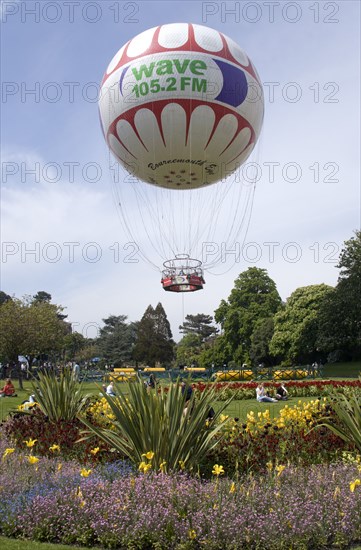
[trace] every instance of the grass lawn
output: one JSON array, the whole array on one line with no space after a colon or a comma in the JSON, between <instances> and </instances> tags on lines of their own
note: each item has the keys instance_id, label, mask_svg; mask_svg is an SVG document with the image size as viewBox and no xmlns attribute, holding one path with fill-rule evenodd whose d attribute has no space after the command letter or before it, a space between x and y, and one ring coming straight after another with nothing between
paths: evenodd
<instances>
[{"instance_id":1,"label":"grass lawn","mask_svg":"<svg viewBox=\"0 0 361 550\"><path fill-rule=\"evenodd\" d=\"M0 537L0 546L2 550L63 550L67 550L71 549L75 550L81 547L64 545L60 544L42 543L25 540L21 540L8 538L4 537Z\"/></svg>"},{"instance_id":2,"label":"grass lawn","mask_svg":"<svg viewBox=\"0 0 361 550\"><path fill-rule=\"evenodd\" d=\"M255 412L263 411L269 407L272 416L277 415L278 410L287 404L291 405L298 403L299 397L286 402L271 404L260 404L255 400L233 401L224 413L235 417L239 417L241 421L245 419L248 412L252 410ZM332 364L324 366L323 379L330 379L334 378L339 379L344 379L357 378L361 372L361 361L353 361L355 362L339 363ZM19 390L16 379L14 383L18 397L10 398L0 398L0 421L5 419L11 410L16 410L17 406L29 397L31 390L30 382L24 380L24 390ZM86 382L84 385L84 392L96 395L99 394L100 383ZM128 385L123 382L124 394L128 392ZM301 398L302 401L308 401L312 398ZM1 388L4 382L0 382ZM169 383L168 379L165 383Z\"/></svg>"},{"instance_id":3,"label":"grass lawn","mask_svg":"<svg viewBox=\"0 0 361 550\"><path fill-rule=\"evenodd\" d=\"M247 415L251 410L255 412L263 412L267 409L269 409L271 418L277 415L280 409L287 405L292 406L298 403L298 401L310 401L315 398L308 397L292 398L285 402L269 403L260 403L253 399L233 401L227 408L224 413L234 417L238 417L241 421L245 421ZM26 381L24 383L24 390L19 390L16 381L15 382L17 397L7 398L0 398L0 421L6 419L10 411L15 411L20 403L27 399L31 391L30 382ZM99 394L99 384L89 382L84 384L84 392L95 395ZM122 383L121 387L126 394L128 391L128 384Z\"/></svg>"},{"instance_id":4,"label":"grass lawn","mask_svg":"<svg viewBox=\"0 0 361 550\"><path fill-rule=\"evenodd\" d=\"M87 547L81 547L70 545L55 544L49 543L42 543L25 540L20 540L3 537L0 536L0 544L1 550L68 550L72 549L74 550ZM361 546L357 545L358 546L351 546L349 550L361 550ZM101 547L95 547L99 549Z\"/></svg>"}]
</instances>

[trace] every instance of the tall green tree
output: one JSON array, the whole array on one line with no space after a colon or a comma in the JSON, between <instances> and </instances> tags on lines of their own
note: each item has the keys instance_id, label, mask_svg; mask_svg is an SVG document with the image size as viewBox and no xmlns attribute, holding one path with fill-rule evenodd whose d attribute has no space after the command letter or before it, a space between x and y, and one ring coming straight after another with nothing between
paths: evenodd
<instances>
[{"instance_id":1,"label":"tall green tree","mask_svg":"<svg viewBox=\"0 0 361 550\"><path fill-rule=\"evenodd\" d=\"M202 339L200 335L193 332L188 332L190 333L185 334L176 347L176 358L178 366L190 366L193 364L198 364L198 359L200 354L202 350Z\"/></svg>"},{"instance_id":2,"label":"tall green tree","mask_svg":"<svg viewBox=\"0 0 361 550\"><path fill-rule=\"evenodd\" d=\"M279 355L285 360L293 364L310 362L319 358L318 339L319 315L327 297L333 292L333 288L324 284L305 286L295 290L288 299L284 309L276 314L274 320L275 324L274 329L274 333L270 345L270 351L275 355Z\"/></svg>"},{"instance_id":3,"label":"tall green tree","mask_svg":"<svg viewBox=\"0 0 361 550\"><path fill-rule=\"evenodd\" d=\"M51 355L59 355L63 347L64 337L68 331L66 324L59 318L59 314L63 309L59 306L46 302L35 302L28 298L21 299L14 298L5 302L0 305L0 355L2 359L18 366L18 355L24 355L34 357L42 354ZM20 387L22 387L21 370L18 369Z\"/></svg>"},{"instance_id":4,"label":"tall green tree","mask_svg":"<svg viewBox=\"0 0 361 550\"><path fill-rule=\"evenodd\" d=\"M132 356L133 348L135 341L135 327L134 323L126 324L127 316L123 315L116 316L111 314L108 318L103 319L104 325L100 330L99 336L97 342L100 355L108 362L117 366L121 366L126 362L130 360Z\"/></svg>"},{"instance_id":5,"label":"tall green tree","mask_svg":"<svg viewBox=\"0 0 361 550\"><path fill-rule=\"evenodd\" d=\"M239 275L227 301L222 300L220 305L215 312L215 321L221 324L223 331L224 339L230 347L235 361L242 362L248 359L251 346L251 338L257 324L261 319L272 317L279 309L282 303L274 281L269 276L266 270L254 267L251 267Z\"/></svg>"},{"instance_id":6,"label":"tall green tree","mask_svg":"<svg viewBox=\"0 0 361 550\"><path fill-rule=\"evenodd\" d=\"M335 352L340 359L355 359L361 356L361 235L361 231L355 231L355 236L345 242L337 266L340 270L338 281L333 293L328 296L320 313L320 326L318 340L318 346L325 352L330 353Z\"/></svg>"},{"instance_id":7,"label":"tall green tree","mask_svg":"<svg viewBox=\"0 0 361 550\"><path fill-rule=\"evenodd\" d=\"M277 357L270 352L270 345L274 332L274 320L272 316L267 318L261 319L256 323L251 339L250 357L252 362L257 365L263 363L269 366L275 364L277 361Z\"/></svg>"},{"instance_id":8,"label":"tall green tree","mask_svg":"<svg viewBox=\"0 0 361 550\"><path fill-rule=\"evenodd\" d=\"M171 328L164 309L160 302L155 309L149 305L137 327L136 343L134 349L133 355L136 360L146 363L153 368L157 362L168 366L174 357L174 348L175 344L172 338Z\"/></svg>"},{"instance_id":9,"label":"tall green tree","mask_svg":"<svg viewBox=\"0 0 361 550\"><path fill-rule=\"evenodd\" d=\"M218 332L218 329L212 325L213 321L213 316L201 313L194 315L190 314L186 315L186 319L183 324L179 326L180 332L186 335L189 334L194 334L200 336L202 342L203 342Z\"/></svg>"}]
</instances>

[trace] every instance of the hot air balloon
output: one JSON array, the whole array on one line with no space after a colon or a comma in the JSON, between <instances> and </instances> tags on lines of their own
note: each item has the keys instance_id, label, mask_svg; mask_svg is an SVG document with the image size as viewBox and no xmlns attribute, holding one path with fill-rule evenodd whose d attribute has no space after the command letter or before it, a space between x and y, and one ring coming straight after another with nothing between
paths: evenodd
<instances>
[{"instance_id":1,"label":"hot air balloon","mask_svg":"<svg viewBox=\"0 0 361 550\"><path fill-rule=\"evenodd\" d=\"M143 214L130 214L125 200L120 197L120 193L127 193L127 182L120 182L118 200L124 224L132 235L131 221L135 216L143 222L153 248L157 249L163 259L162 285L164 289L177 292L187 292L201 289L204 283L203 268L207 263L197 257L193 259L194 243L207 242L217 223L224 197L233 193L230 179L251 154L261 131L264 109L262 86L256 70L248 56L232 39L213 29L196 24L176 23L163 25L144 31L126 43L115 55L108 66L102 82L99 100L99 113L104 136L110 150L117 161L129 173L138 206L149 211L149 219ZM239 196L231 202L238 207L236 212L226 214L233 221L232 232L240 223L239 214L242 201ZM211 186L224 182L221 193L209 193ZM151 186L153 192L144 189Z\"/></svg>"}]
</instances>

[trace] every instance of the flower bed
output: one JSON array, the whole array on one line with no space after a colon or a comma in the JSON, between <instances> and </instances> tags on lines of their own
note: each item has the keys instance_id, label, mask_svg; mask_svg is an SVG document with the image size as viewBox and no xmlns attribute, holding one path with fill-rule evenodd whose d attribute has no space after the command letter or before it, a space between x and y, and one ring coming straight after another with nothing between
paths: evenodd
<instances>
[{"instance_id":1,"label":"flower bed","mask_svg":"<svg viewBox=\"0 0 361 550\"><path fill-rule=\"evenodd\" d=\"M343 452L353 450L353 446L345 442L326 428L314 428L326 414L332 414L325 399L305 403L300 402L292 407L288 406L279 411L279 416L271 418L268 409L256 414L252 412L248 413L246 423L241 423L231 418L221 435L219 443L207 458L209 462L219 462L225 465L229 471L233 470L260 472L264 471L271 466L280 462L297 465L308 466L315 464L328 463L339 459Z\"/></svg>"},{"instance_id":2,"label":"flower bed","mask_svg":"<svg viewBox=\"0 0 361 550\"><path fill-rule=\"evenodd\" d=\"M349 381L344 381L324 380L322 381L289 381L285 383L291 397L322 397L328 395L330 390L335 390L340 393L347 394L355 388L361 390L361 380ZM235 400L251 399L255 399L255 392L258 382L221 382L207 383L199 382L191 385L195 391L200 393L210 388L215 388L221 394L219 399L226 400L233 394ZM273 393L280 384L276 382L265 382L265 387Z\"/></svg>"},{"instance_id":3,"label":"flower bed","mask_svg":"<svg viewBox=\"0 0 361 550\"><path fill-rule=\"evenodd\" d=\"M279 464L260 477L255 476L241 477L237 480L221 479L223 468L215 465L213 480L207 481L181 474L168 475L154 472L145 474L133 473L124 463L112 466L113 470L108 470L106 466L99 466L83 474L77 463L66 463L59 469L60 461L43 458L31 465L23 454L9 453L2 461L0 469L0 531L2 535L42 541L124 549L132 548L161 550L206 548L213 549L251 549L278 550L282 548L302 549L344 548L361 538L361 467L356 463L306 468L294 468ZM4 442L0 447L4 457Z\"/></svg>"}]
</instances>

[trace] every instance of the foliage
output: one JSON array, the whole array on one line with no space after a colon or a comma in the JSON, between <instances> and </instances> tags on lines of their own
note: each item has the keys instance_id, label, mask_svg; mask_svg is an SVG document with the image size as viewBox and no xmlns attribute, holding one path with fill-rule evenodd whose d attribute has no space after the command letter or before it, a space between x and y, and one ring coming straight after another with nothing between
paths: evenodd
<instances>
[{"instance_id":1,"label":"foliage","mask_svg":"<svg viewBox=\"0 0 361 550\"><path fill-rule=\"evenodd\" d=\"M260 269L255 267L251 267L239 275L232 290L227 302L222 300L220 306L215 312L215 318L216 322L220 323L224 332L225 341L230 344L232 351L234 360L242 362L248 360L248 354L251 347L251 338L258 322L262 319L271 317L278 311L281 306L281 300L274 282L268 275L266 269Z\"/></svg>"},{"instance_id":2,"label":"foliage","mask_svg":"<svg viewBox=\"0 0 361 550\"><path fill-rule=\"evenodd\" d=\"M61 351L64 337L68 332L68 325L58 317L63 308L45 301L32 301L26 298L22 300L14 298L5 302L0 305L0 356L5 359L16 363L19 355L28 355L32 356L42 354L49 354Z\"/></svg>"},{"instance_id":3,"label":"foliage","mask_svg":"<svg viewBox=\"0 0 361 550\"><path fill-rule=\"evenodd\" d=\"M159 390L149 392L142 381L138 380L135 384L130 384L128 397L122 394L120 384L116 388L117 397L105 396L114 419L111 424L111 428L94 427L86 418L81 418L88 430L127 457L135 464L144 463L144 454L152 452L152 467L158 470L163 463L163 469L169 471L184 468L188 470L196 470L199 462L216 443L215 436L223 426L216 422L231 400L222 403L212 422L207 422L207 417L212 406L217 401L215 391L204 392L197 400L192 396L189 406L185 409L186 391L182 395L180 381L166 389L161 386Z\"/></svg>"},{"instance_id":4,"label":"foliage","mask_svg":"<svg viewBox=\"0 0 361 550\"><path fill-rule=\"evenodd\" d=\"M86 346L87 340L81 333L75 331L68 334L64 337L63 346L65 359L74 359L81 350Z\"/></svg>"},{"instance_id":5,"label":"foliage","mask_svg":"<svg viewBox=\"0 0 361 550\"><path fill-rule=\"evenodd\" d=\"M180 332L186 335L190 334L194 334L200 337L201 342L203 342L209 338L217 333L217 327L212 326L213 318L212 316L200 313L195 315L187 314L185 320L183 324L179 326Z\"/></svg>"},{"instance_id":6,"label":"foliage","mask_svg":"<svg viewBox=\"0 0 361 550\"><path fill-rule=\"evenodd\" d=\"M223 365L226 365L232 360L233 356L232 352L231 345L226 339L224 335L217 335L209 341L200 354L198 358L198 365L201 367L208 368L211 366L218 367L223 367Z\"/></svg>"},{"instance_id":7,"label":"foliage","mask_svg":"<svg viewBox=\"0 0 361 550\"><path fill-rule=\"evenodd\" d=\"M56 422L61 420L68 421L74 420L85 408L91 395L83 395L82 386L77 380L70 369L64 369L60 374L58 379L52 372L39 372L39 376L38 380L32 381L32 390L35 400L43 414L48 418L50 422Z\"/></svg>"},{"instance_id":8,"label":"foliage","mask_svg":"<svg viewBox=\"0 0 361 550\"><path fill-rule=\"evenodd\" d=\"M6 302L12 299L10 295L6 294L5 292L0 290L0 305L1 305Z\"/></svg>"},{"instance_id":9,"label":"foliage","mask_svg":"<svg viewBox=\"0 0 361 550\"><path fill-rule=\"evenodd\" d=\"M274 332L274 322L273 317L267 317L269 318L260 319L255 325L251 338L251 345L249 353L252 363L256 365L262 364L269 365L277 363L277 358L270 353L270 345Z\"/></svg>"},{"instance_id":10,"label":"foliage","mask_svg":"<svg viewBox=\"0 0 361 550\"><path fill-rule=\"evenodd\" d=\"M344 444L340 438L325 429L317 433L311 430L312 426L318 423L327 410L326 399L284 407L279 411L279 416L271 418L269 409L259 410L256 414L252 411L248 413L246 422L242 424L234 420L230 421L226 428L226 435L208 456L208 462L222 463L229 472L238 468L240 472L248 471L258 472L265 471L272 464L283 463L306 466L313 464L333 461L344 450L353 448Z\"/></svg>"},{"instance_id":11,"label":"foliage","mask_svg":"<svg viewBox=\"0 0 361 550\"><path fill-rule=\"evenodd\" d=\"M344 243L344 247L341 253L338 266L341 270L339 276L338 283L333 293L329 295L320 313L320 323L318 339L318 345L324 352L329 353L339 351L341 356L348 358L356 358L361 356L361 310L358 299L361 295L361 231L356 231L354 237Z\"/></svg>"},{"instance_id":12,"label":"foliage","mask_svg":"<svg viewBox=\"0 0 361 550\"><path fill-rule=\"evenodd\" d=\"M345 441L355 445L361 455L361 397L360 393L353 389L352 393L347 396L334 392L330 393L332 408L338 419L338 423L336 426L333 417L323 419L322 426L326 426L328 428L339 437Z\"/></svg>"},{"instance_id":13,"label":"foliage","mask_svg":"<svg viewBox=\"0 0 361 550\"><path fill-rule=\"evenodd\" d=\"M101 328L97 344L100 355L109 363L113 364L115 366L120 366L131 359L135 338L135 326L133 323L127 324L126 321L127 317L123 315L116 316L112 315L103 320L105 326Z\"/></svg>"},{"instance_id":14,"label":"foliage","mask_svg":"<svg viewBox=\"0 0 361 550\"><path fill-rule=\"evenodd\" d=\"M101 441L95 438L85 441L79 442L83 425L78 419L68 420L64 420L60 419L54 422L50 422L48 418L44 416L40 409L35 407L31 414L17 413L11 415L2 426L3 433L9 438L10 444L21 450L27 450L26 441L32 439L36 441L34 452L39 456L44 456L65 459L75 459L81 463L89 463L94 464L100 461L113 460L117 458L115 454L110 452L109 447ZM92 454L91 449L98 448L99 452ZM60 449L51 450L55 444Z\"/></svg>"},{"instance_id":15,"label":"foliage","mask_svg":"<svg viewBox=\"0 0 361 550\"><path fill-rule=\"evenodd\" d=\"M274 334L270 344L270 352L280 356L294 364L298 362L305 363L319 358L319 353L317 349L318 325L318 319L319 313L328 295L333 292L332 287L324 284L320 284L299 288L293 292L287 301L284 309L275 315L275 319Z\"/></svg>"},{"instance_id":16,"label":"foliage","mask_svg":"<svg viewBox=\"0 0 361 550\"><path fill-rule=\"evenodd\" d=\"M137 327L136 341L133 353L133 357L138 361L144 362L152 368L158 361L162 364L169 365L174 356L174 343L171 330L170 325L163 307L159 302L155 309L149 305Z\"/></svg>"},{"instance_id":17,"label":"foliage","mask_svg":"<svg viewBox=\"0 0 361 550\"><path fill-rule=\"evenodd\" d=\"M202 349L202 340L200 335L195 333L190 332L184 335L176 347L176 359L178 365L186 366L190 366L193 364L198 364L198 360Z\"/></svg>"}]
</instances>

